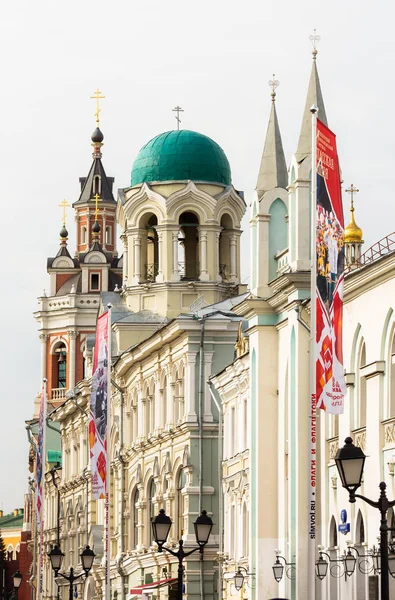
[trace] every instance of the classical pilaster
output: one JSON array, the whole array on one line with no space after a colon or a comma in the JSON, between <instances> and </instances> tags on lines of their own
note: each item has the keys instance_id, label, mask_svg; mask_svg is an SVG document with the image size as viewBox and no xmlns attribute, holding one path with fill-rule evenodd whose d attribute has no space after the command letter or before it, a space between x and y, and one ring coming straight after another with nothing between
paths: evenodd
<instances>
[{"instance_id":1,"label":"classical pilaster","mask_svg":"<svg viewBox=\"0 0 395 600\"><path fill-rule=\"evenodd\" d=\"M141 247L142 245L141 234L136 234L133 240L134 259L134 263L133 284L138 285L141 280Z\"/></svg>"},{"instance_id":2,"label":"classical pilaster","mask_svg":"<svg viewBox=\"0 0 395 600\"><path fill-rule=\"evenodd\" d=\"M188 422L192 421L196 421L197 416L196 415L195 403L196 401L195 395L196 389L196 359L197 353L193 352L188 352L187 357L186 377L185 402L185 420Z\"/></svg>"},{"instance_id":3,"label":"classical pilaster","mask_svg":"<svg viewBox=\"0 0 395 600\"><path fill-rule=\"evenodd\" d=\"M163 235L162 231L157 231L158 241L158 273L156 276L155 280L157 283L161 283L164 281L163 268Z\"/></svg>"},{"instance_id":4,"label":"classical pilaster","mask_svg":"<svg viewBox=\"0 0 395 600\"><path fill-rule=\"evenodd\" d=\"M178 230L176 231L172 231L172 250L173 266L173 270L171 280L174 281L179 281L180 279L179 269L178 264L178 237L179 233Z\"/></svg>"},{"instance_id":5,"label":"classical pilaster","mask_svg":"<svg viewBox=\"0 0 395 600\"><path fill-rule=\"evenodd\" d=\"M237 235L232 233L229 237L230 251L230 276L233 283L238 283L237 264Z\"/></svg>"},{"instance_id":6,"label":"classical pilaster","mask_svg":"<svg viewBox=\"0 0 395 600\"><path fill-rule=\"evenodd\" d=\"M200 272L199 279L202 281L209 281L209 274L207 266L207 232L200 227L198 227L199 235L200 257Z\"/></svg>"},{"instance_id":7,"label":"classical pilaster","mask_svg":"<svg viewBox=\"0 0 395 600\"><path fill-rule=\"evenodd\" d=\"M76 355L76 339L79 331L72 330L67 333L69 333L70 350L69 355L69 389L73 388L75 385L75 377Z\"/></svg>"},{"instance_id":8,"label":"classical pilaster","mask_svg":"<svg viewBox=\"0 0 395 600\"><path fill-rule=\"evenodd\" d=\"M47 345L48 337L50 337L46 334L40 334L39 338L41 343L41 377L40 388L41 388L43 380L47 375Z\"/></svg>"},{"instance_id":9,"label":"classical pilaster","mask_svg":"<svg viewBox=\"0 0 395 600\"><path fill-rule=\"evenodd\" d=\"M128 276L128 244L127 237L124 233L121 237L121 241L123 246L123 282Z\"/></svg>"}]
</instances>

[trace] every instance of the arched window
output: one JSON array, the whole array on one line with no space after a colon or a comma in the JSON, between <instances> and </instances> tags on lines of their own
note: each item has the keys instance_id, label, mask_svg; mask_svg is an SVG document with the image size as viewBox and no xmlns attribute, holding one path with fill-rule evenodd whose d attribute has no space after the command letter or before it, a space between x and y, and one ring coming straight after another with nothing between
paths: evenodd
<instances>
[{"instance_id":1,"label":"arched window","mask_svg":"<svg viewBox=\"0 0 395 600\"><path fill-rule=\"evenodd\" d=\"M81 244L86 244L87 242L87 230L85 226L82 226L81 229Z\"/></svg>"},{"instance_id":2,"label":"arched window","mask_svg":"<svg viewBox=\"0 0 395 600\"><path fill-rule=\"evenodd\" d=\"M389 359L390 364L389 365L389 372L390 376L389 381L389 411L388 418L395 416L395 334L394 334L391 347Z\"/></svg>"},{"instance_id":3,"label":"arched window","mask_svg":"<svg viewBox=\"0 0 395 600\"><path fill-rule=\"evenodd\" d=\"M366 346L365 342L362 342L359 355L358 368L358 409L357 428L364 427L366 426L366 403L367 399L366 394L366 379L362 374L361 370L366 364Z\"/></svg>"},{"instance_id":4,"label":"arched window","mask_svg":"<svg viewBox=\"0 0 395 600\"><path fill-rule=\"evenodd\" d=\"M330 541L329 539L330 544L330 548L336 548L338 545L338 537L336 520L335 520L334 516L332 516L330 524Z\"/></svg>"},{"instance_id":5,"label":"arched window","mask_svg":"<svg viewBox=\"0 0 395 600\"><path fill-rule=\"evenodd\" d=\"M107 245L111 245L112 243L112 230L111 226L106 226L105 233L105 244Z\"/></svg>"},{"instance_id":6,"label":"arched window","mask_svg":"<svg viewBox=\"0 0 395 600\"><path fill-rule=\"evenodd\" d=\"M184 501L184 497L182 491L186 484L186 477L183 469L181 469L178 476L177 481L176 500L177 522L177 539L181 539L183 535L184 531L184 510L185 506Z\"/></svg>"},{"instance_id":7,"label":"arched window","mask_svg":"<svg viewBox=\"0 0 395 600\"><path fill-rule=\"evenodd\" d=\"M179 240L179 249L178 262L180 277L183 280L198 280L200 272L199 267L199 238L198 233L199 221L197 216L191 212L185 212L180 215L179 222L180 227Z\"/></svg>"},{"instance_id":8,"label":"arched window","mask_svg":"<svg viewBox=\"0 0 395 600\"><path fill-rule=\"evenodd\" d=\"M56 389L62 389L66 388L67 382L67 352L66 345L61 341L54 349L53 353L54 357L52 363L52 379L53 383L52 387Z\"/></svg>"},{"instance_id":9,"label":"arched window","mask_svg":"<svg viewBox=\"0 0 395 600\"><path fill-rule=\"evenodd\" d=\"M271 281L279 275L279 260L284 252L288 247L288 235L287 212L286 204L278 197L271 205L269 211L270 216L269 229L269 281Z\"/></svg>"},{"instance_id":10,"label":"arched window","mask_svg":"<svg viewBox=\"0 0 395 600\"><path fill-rule=\"evenodd\" d=\"M231 245L230 245L233 226L232 218L226 214L221 217L221 228L222 228L219 239L219 274L222 278L223 281L228 281L236 267L236 265L231 265L233 256L231 254Z\"/></svg>"},{"instance_id":11,"label":"arched window","mask_svg":"<svg viewBox=\"0 0 395 600\"><path fill-rule=\"evenodd\" d=\"M365 541L365 531L364 520L361 512L359 509L356 522L355 543L358 545L362 545Z\"/></svg>"},{"instance_id":12,"label":"arched window","mask_svg":"<svg viewBox=\"0 0 395 600\"><path fill-rule=\"evenodd\" d=\"M138 526L139 522L139 512L138 505L140 493L137 486L132 497L132 521L133 525L132 536L132 547L136 548L138 546L139 542L138 530L139 530Z\"/></svg>"}]
</instances>

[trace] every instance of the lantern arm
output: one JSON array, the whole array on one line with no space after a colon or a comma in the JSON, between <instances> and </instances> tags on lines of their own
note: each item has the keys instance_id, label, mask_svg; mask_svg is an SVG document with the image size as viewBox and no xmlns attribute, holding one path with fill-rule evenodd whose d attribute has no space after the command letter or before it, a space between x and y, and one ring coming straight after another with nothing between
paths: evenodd
<instances>
[{"instance_id":1,"label":"lantern arm","mask_svg":"<svg viewBox=\"0 0 395 600\"><path fill-rule=\"evenodd\" d=\"M70 574L68 575L61 573L63 572L57 571L56 576L60 576L65 579L71 583L85 575L86 576L88 576L88 574L83 571L83 572L78 575L74 575L74 570L72 567L70 570Z\"/></svg>"},{"instance_id":2,"label":"lantern arm","mask_svg":"<svg viewBox=\"0 0 395 600\"><path fill-rule=\"evenodd\" d=\"M182 540L180 540L179 543L179 550L175 551L168 547L163 545L163 544L158 547L158 551L161 552L164 550L170 554L178 559L182 559L189 556L195 552L200 550L200 553L203 553L203 547L199 546L188 551L184 551Z\"/></svg>"},{"instance_id":3,"label":"lantern arm","mask_svg":"<svg viewBox=\"0 0 395 600\"><path fill-rule=\"evenodd\" d=\"M357 494L351 491L349 493L350 497L349 499L350 503L355 503L355 499L360 499L362 500L374 508L380 508L380 503L376 501L376 502L360 494ZM395 506L395 502L393 502L391 506Z\"/></svg>"}]
</instances>

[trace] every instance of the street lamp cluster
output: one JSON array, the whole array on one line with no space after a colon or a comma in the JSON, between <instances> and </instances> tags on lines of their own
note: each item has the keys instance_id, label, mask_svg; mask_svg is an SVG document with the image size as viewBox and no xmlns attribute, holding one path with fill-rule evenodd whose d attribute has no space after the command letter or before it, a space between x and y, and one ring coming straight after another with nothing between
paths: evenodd
<instances>
[{"instance_id":1,"label":"street lamp cluster","mask_svg":"<svg viewBox=\"0 0 395 600\"><path fill-rule=\"evenodd\" d=\"M94 552L90 549L87 545L84 550L80 555L83 572L75 576L73 567L70 568L69 575L60 572L61 565L64 555L58 546L55 546L48 554L55 577L60 576L69 582L69 600L73 600L73 583L84 575L87 577L92 567L95 556Z\"/></svg>"},{"instance_id":2,"label":"street lamp cluster","mask_svg":"<svg viewBox=\"0 0 395 600\"><path fill-rule=\"evenodd\" d=\"M197 551L203 554L203 550L209 539L213 525L212 520L204 509L194 523L195 536L198 546L186 552L183 547L183 539L179 540L179 546L178 551L174 551L170 548L164 546L168 537L172 523L171 518L165 514L165 510L161 509L158 515L152 519L152 527L154 539L158 547L158 552L166 551L178 559L178 573L177 600L182 600L183 572L183 568L182 563L184 558Z\"/></svg>"},{"instance_id":3,"label":"street lamp cluster","mask_svg":"<svg viewBox=\"0 0 395 600\"><path fill-rule=\"evenodd\" d=\"M381 592L381 600L389 600L389 572L393 577L395 573L395 553L392 552L393 548L390 546L391 553L389 557L388 536L388 532L392 530L387 525L387 513L389 509L395 506L395 501L389 501L386 494L386 485L384 481L379 484L380 494L378 501L374 501L366 497L356 493L362 482L363 473L366 456L360 447L354 446L352 438L346 437L344 447L339 449L336 455L335 460L341 481L343 487L348 491L350 503L355 503L357 498L362 500L374 508L377 508L380 512L381 519L380 524L380 546L379 550L380 556Z\"/></svg>"}]
</instances>

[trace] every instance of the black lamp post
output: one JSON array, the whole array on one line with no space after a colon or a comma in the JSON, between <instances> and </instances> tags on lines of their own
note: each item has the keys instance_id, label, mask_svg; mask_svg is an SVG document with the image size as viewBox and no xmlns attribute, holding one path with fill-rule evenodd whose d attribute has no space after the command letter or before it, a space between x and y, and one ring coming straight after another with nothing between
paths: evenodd
<instances>
[{"instance_id":1,"label":"black lamp post","mask_svg":"<svg viewBox=\"0 0 395 600\"><path fill-rule=\"evenodd\" d=\"M361 448L354 446L352 438L347 437L343 448L339 449L335 458L336 465L341 479L342 485L349 493L349 501L354 504L357 497L380 511L381 517L380 532L381 586L381 600L389 600L389 568L388 545L388 534L387 513L388 509L395 506L395 501L389 501L386 494L386 482L379 483L380 493L378 501L373 501L366 497L355 493L361 484L363 473L364 465L366 457Z\"/></svg>"},{"instance_id":2,"label":"black lamp post","mask_svg":"<svg viewBox=\"0 0 395 600\"><path fill-rule=\"evenodd\" d=\"M12 596L13 598L17 598L18 594L18 590L22 582L23 577L19 570L19 568L13 575L13 591Z\"/></svg>"},{"instance_id":3,"label":"black lamp post","mask_svg":"<svg viewBox=\"0 0 395 600\"><path fill-rule=\"evenodd\" d=\"M59 575L69 582L69 600L73 600L73 583L84 575L87 576L92 567L95 555L88 545L80 555L82 564L83 573L75 576L73 567L70 568L69 576L60 572L61 565L64 555L57 545L48 554L50 559L52 568L55 573L55 577Z\"/></svg>"},{"instance_id":4,"label":"black lamp post","mask_svg":"<svg viewBox=\"0 0 395 600\"><path fill-rule=\"evenodd\" d=\"M179 548L177 552L163 546L166 542L172 523L170 517L166 515L164 509L161 509L158 515L152 519L152 526L154 539L158 546L158 552L166 551L178 559L178 573L177 600L182 600L183 570L182 562L184 558L197 551L203 554L204 547L207 543L213 526L212 520L204 509L201 514L196 520L194 524L195 535L198 546L186 552L183 548L183 539L179 540Z\"/></svg>"}]
</instances>

